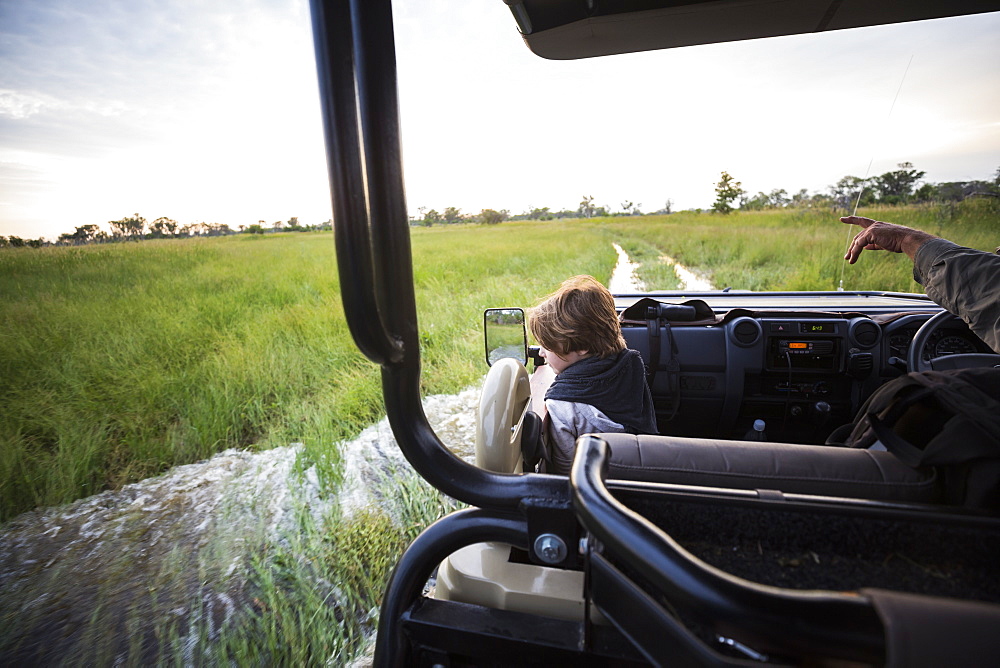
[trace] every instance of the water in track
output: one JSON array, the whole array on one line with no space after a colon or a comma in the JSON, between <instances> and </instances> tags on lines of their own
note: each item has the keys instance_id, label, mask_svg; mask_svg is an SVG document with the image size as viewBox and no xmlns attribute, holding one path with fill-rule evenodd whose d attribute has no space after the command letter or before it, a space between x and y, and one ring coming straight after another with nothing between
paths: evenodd
<instances>
[{"instance_id":1,"label":"water in track","mask_svg":"<svg viewBox=\"0 0 1000 668\"><path fill-rule=\"evenodd\" d=\"M210 639L241 609L249 604L247 561L262 547L298 530L304 512L318 520L335 507L344 516L377 505L392 514L392 500L379 497L376 483L389 471L412 471L398 449L385 418L351 441L338 443L345 479L338 493L331 495L322 488L315 468L300 464L301 444L259 452L228 450L202 462L173 468L165 474L62 506L25 513L0 527L0 657L6 665L56 663L79 652L94 632L93 620L99 615L103 624L118 626L101 632L123 639L124 646L108 649L107 663L114 663L132 644L159 648L155 627L173 619L184 647L177 650L187 662L198 663L199 642ZM461 457L472 461L478 387L457 394L427 397L423 406L432 426L446 444Z\"/></svg>"}]
</instances>

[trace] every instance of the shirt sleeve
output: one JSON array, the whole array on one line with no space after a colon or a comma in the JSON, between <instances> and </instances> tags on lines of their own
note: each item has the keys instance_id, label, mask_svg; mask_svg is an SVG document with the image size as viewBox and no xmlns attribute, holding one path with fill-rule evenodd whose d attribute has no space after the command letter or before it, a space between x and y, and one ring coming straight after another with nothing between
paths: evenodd
<instances>
[{"instance_id":1,"label":"shirt sleeve","mask_svg":"<svg viewBox=\"0 0 1000 668\"><path fill-rule=\"evenodd\" d=\"M919 248L914 259L914 280L923 285L928 296L948 311L961 317L969 326L971 330L996 352L1000 353L1000 256L983 251L962 247L944 239L931 239Z\"/></svg>"},{"instance_id":2,"label":"shirt sleeve","mask_svg":"<svg viewBox=\"0 0 1000 668\"><path fill-rule=\"evenodd\" d=\"M548 399L545 402L547 409L548 430L546 436L549 448L549 455L551 467L547 472L563 475L569 474L575 454L576 441L579 436L588 433L619 433L625 431L625 427L607 417L603 412L588 404Z\"/></svg>"}]
</instances>

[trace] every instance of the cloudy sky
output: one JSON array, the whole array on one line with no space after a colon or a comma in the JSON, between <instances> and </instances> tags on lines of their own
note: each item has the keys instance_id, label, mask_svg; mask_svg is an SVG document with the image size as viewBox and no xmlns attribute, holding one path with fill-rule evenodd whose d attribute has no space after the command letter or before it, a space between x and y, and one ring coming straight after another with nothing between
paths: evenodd
<instances>
[{"instance_id":1,"label":"cloudy sky","mask_svg":"<svg viewBox=\"0 0 1000 668\"><path fill-rule=\"evenodd\" d=\"M515 213L537 206L575 209L584 194L614 210L627 200L653 211L670 199L675 209L710 206L721 170L728 170L751 192L775 189L821 191L844 175L878 174L910 161L933 182L989 178L1000 165L1000 13L863 29L569 62L546 62L527 51L502 0L399 0L395 6L408 208L508 209ZM325 221L330 212L308 5L304 0L0 0L0 235L53 238L82 224L103 223L137 212L146 217L240 225L298 217L304 224Z\"/></svg>"}]
</instances>

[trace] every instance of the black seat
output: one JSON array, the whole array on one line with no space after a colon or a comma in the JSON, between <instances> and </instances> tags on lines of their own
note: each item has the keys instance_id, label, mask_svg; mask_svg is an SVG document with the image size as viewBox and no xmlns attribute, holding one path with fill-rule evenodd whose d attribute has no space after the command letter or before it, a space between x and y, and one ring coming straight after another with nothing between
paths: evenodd
<instances>
[{"instance_id":1,"label":"black seat","mask_svg":"<svg viewBox=\"0 0 1000 668\"><path fill-rule=\"evenodd\" d=\"M736 489L773 490L789 493L907 502L936 502L940 496L938 476L932 468L913 469L888 452L836 447L765 442L749 442L664 436L609 433L597 435L611 447L609 478Z\"/></svg>"}]
</instances>

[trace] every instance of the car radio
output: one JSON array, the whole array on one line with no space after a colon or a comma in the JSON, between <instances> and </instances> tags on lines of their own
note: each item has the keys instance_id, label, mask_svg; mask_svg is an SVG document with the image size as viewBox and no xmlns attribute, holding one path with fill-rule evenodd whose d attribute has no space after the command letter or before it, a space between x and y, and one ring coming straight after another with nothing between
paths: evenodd
<instances>
[{"instance_id":1,"label":"car radio","mask_svg":"<svg viewBox=\"0 0 1000 668\"><path fill-rule=\"evenodd\" d=\"M837 322L823 321L819 322L787 321L769 322L768 331L769 335L766 350L766 369L774 371L797 370L836 372L840 370L839 357L843 333Z\"/></svg>"},{"instance_id":2,"label":"car radio","mask_svg":"<svg viewBox=\"0 0 1000 668\"><path fill-rule=\"evenodd\" d=\"M779 339L777 350L780 356L786 354L797 355L814 355L827 356L833 354L835 347L834 342L829 340L805 341L785 340Z\"/></svg>"}]
</instances>

